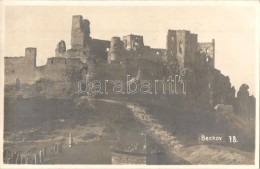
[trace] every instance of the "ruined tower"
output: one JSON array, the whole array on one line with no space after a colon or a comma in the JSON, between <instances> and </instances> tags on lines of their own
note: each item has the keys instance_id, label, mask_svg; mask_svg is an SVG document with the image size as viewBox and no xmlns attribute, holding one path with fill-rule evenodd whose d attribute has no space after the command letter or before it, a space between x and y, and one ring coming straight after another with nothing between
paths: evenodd
<instances>
[{"instance_id":1,"label":"ruined tower","mask_svg":"<svg viewBox=\"0 0 260 169\"><path fill-rule=\"evenodd\" d=\"M182 68L190 67L194 61L195 54L197 50L198 47L196 46L198 45L197 38L197 34L190 33L190 31L184 30L168 30L167 38L166 49L167 60L170 61L174 61L176 58L178 61L178 63L181 69Z\"/></svg>"},{"instance_id":2,"label":"ruined tower","mask_svg":"<svg viewBox=\"0 0 260 169\"><path fill-rule=\"evenodd\" d=\"M176 50L177 52L176 37L176 31L174 30L168 30L166 44L166 52L167 60L170 61L174 60L176 57L177 59L176 52L177 54Z\"/></svg>"},{"instance_id":3,"label":"ruined tower","mask_svg":"<svg viewBox=\"0 0 260 169\"><path fill-rule=\"evenodd\" d=\"M122 54L123 48L123 44L120 38L121 37L112 37L111 39L110 48L108 62L118 62L122 61Z\"/></svg>"},{"instance_id":4,"label":"ruined tower","mask_svg":"<svg viewBox=\"0 0 260 169\"><path fill-rule=\"evenodd\" d=\"M71 38L71 43L72 49L76 49L89 48L91 39L90 36L90 22L86 19L82 19L84 18L80 15L74 15L72 19L72 23Z\"/></svg>"},{"instance_id":5,"label":"ruined tower","mask_svg":"<svg viewBox=\"0 0 260 169\"><path fill-rule=\"evenodd\" d=\"M216 40L212 39L212 42L203 42L198 44L198 49L200 52L205 54L206 56L206 63L209 67L214 68L215 68L215 41Z\"/></svg>"},{"instance_id":6,"label":"ruined tower","mask_svg":"<svg viewBox=\"0 0 260 169\"><path fill-rule=\"evenodd\" d=\"M123 37L124 47L127 50L131 50L139 52L141 52L141 51L143 48L144 47L143 36L135 35L130 34L130 35L125 36Z\"/></svg>"},{"instance_id":7,"label":"ruined tower","mask_svg":"<svg viewBox=\"0 0 260 169\"><path fill-rule=\"evenodd\" d=\"M25 57L27 57L28 63L28 65L32 65L35 69L36 65L37 48L36 50L36 48L28 47L30 48L26 48L25 51Z\"/></svg>"}]
</instances>

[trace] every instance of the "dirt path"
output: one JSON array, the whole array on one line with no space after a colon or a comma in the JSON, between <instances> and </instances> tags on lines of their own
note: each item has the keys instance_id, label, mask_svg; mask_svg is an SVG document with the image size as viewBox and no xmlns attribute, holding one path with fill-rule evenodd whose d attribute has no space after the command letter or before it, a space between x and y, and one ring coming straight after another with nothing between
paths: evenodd
<instances>
[{"instance_id":1,"label":"dirt path","mask_svg":"<svg viewBox=\"0 0 260 169\"><path fill-rule=\"evenodd\" d=\"M182 150L183 146L177 139L175 136L174 136L169 132L160 124L153 118L149 115L147 113L144 108L137 106L139 107L129 104L126 106L133 111L135 119L137 120L144 124L147 130L147 134L148 134L160 144L164 146L166 150L168 150L171 155L176 157L176 155L184 160L185 160L185 156L182 154Z\"/></svg>"},{"instance_id":2,"label":"dirt path","mask_svg":"<svg viewBox=\"0 0 260 169\"><path fill-rule=\"evenodd\" d=\"M99 99L99 100L111 103L122 104L126 105L133 113L135 119L145 125L147 132L147 134L151 136L154 139L160 144L164 146L166 150L168 150L171 155L176 157L177 153L179 157L185 159L184 156L180 156L182 152L182 148L183 146L171 133L164 129L162 125L161 125L153 118L149 115L147 113L143 107L137 106L124 102L111 100L105 99Z\"/></svg>"},{"instance_id":3,"label":"dirt path","mask_svg":"<svg viewBox=\"0 0 260 169\"><path fill-rule=\"evenodd\" d=\"M191 164L254 164L254 157L253 153L244 152L239 150L228 147L213 145L198 145L190 147L186 147L178 141L178 139L169 132L161 125L147 113L145 109L139 106L135 106L127 103L127 107L131 109L134 114L135 118L146 126L149 135L151 135L156 141L164 146L169 152L172 156L176 158L176 156L181 159Z\"/></svg>"},{"instance_id":4,"label":"dirt path","mask_svg":"<svg viewBox=\"0 0 260 169\"><path fill-rule=\"evenodd\" d=\"M240 164L254 164L254 153L250 153L241 151L237 149L234 149L229 147L213 145L201 145L199 144L194 146L188 147L184 146L180 141L163 127L163 125L159 124L158 121L148 114L146 110L140 106L129 103L122 101L117 101L106 99L99 99L97 100L118 104L123 104L127 106L133 113L135 119L143 124L146 128L147 133L155 140L160 144L163 145L170 155L174 158L178 158L190 164L235 164L233 165Z\"/></svg>"}]
</instances>

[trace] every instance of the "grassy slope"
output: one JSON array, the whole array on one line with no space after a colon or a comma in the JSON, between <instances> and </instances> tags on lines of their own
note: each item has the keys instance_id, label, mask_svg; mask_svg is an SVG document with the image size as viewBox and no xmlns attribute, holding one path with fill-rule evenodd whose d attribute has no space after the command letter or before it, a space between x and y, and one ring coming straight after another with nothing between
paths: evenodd
<instances>
[{"instance_id":1,"label":"grassy slope","mask_svg":"<svg viewBox=\"0 0 260 169\"><path fill-rule=\"evenodd\" d=\"M110 154L109 147L121 138L132 133L134 138L136 132L141 132L146 129L141 123L136 121L132 113L125 106L111 102L93 101L92 109L88 105L88 100L84 98L75 102L63 102L59 100L50 100L46 103L39 100L25 100L20 103L10 102L6 103L9 107L8 115L5 112L6 131L15 131L21 133L17 135L26 135L25 140L16 143L23 152L25 148L28 153L36 151L40 144L51 144L57 140L67 139L69 131L73 133L74 138L78 145L66 151L62 155L55 158L47 163L93 164L100 163L98 164L110 163ZM214 119L202 117L194 115L177 113L170 110L165 110L161 108L156 108L149 107L148 112L155 119L172 134L176 133L180 142L185 145L182 153L188 161L194 164L212 164L216 163L227 164L252 164L253 160L253 153L249 153L235 149L222 146L206 145L196 145L197 139L197 133L206 128L208 132L216 130ZM233 121L241 128L241 120L231 114L229 120ZM220 113L217 118L222 119L229 115L225 113ZM25 102L28 106L23 106ZM77 105L75 109L74 105Z\"/></svg>"}]
</instances>

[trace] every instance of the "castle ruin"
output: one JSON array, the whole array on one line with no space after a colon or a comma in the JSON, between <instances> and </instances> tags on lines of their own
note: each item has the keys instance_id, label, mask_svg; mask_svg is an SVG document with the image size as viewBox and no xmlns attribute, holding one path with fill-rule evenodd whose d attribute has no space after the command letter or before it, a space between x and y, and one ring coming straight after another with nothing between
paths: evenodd
<instances>
[{"instance_id":1,"label":"castle ruin","mask_svg":"<svg viewBox=\"0 0 260 169\"><path fill-rule=\"evenodd\" d=\"M213 38L211 42L198 42L198 35L186 30L168 30L166 37L166 48L162 49L152 48L144 44L143 36L130 34L121 38L116 36L111 37L111 41L95 39L90 36L90 21L79 15L72 16L71 43L71 49L67 49L66 44L63 40L59 42L55 50L55 57L48 58L47 63L41 66L36 66L37 52L37 48L25 48L25 56L19 57L5 57L5 92L7 96L16 96L20 95L24 97L44 96L57 98L62 97L75 97L81 95L78 90L77 86L77 82L85 78L87 73L91 78L105 79L126 77L126 75L137 76L138 72L140 76L150 80L159 79L171 75L181 74L187 82L187 95L175 96L156 95L151 98L151 96L142 96L134 98L144 102L149 101L167 106L175 103L183 108L194 111L207 110L211 109L218 104L226 104L235 105L236 100L234 87L231 85L229 77L223 75L220 71L215 68L215 41Z\"/></svg>"}]
</instances>

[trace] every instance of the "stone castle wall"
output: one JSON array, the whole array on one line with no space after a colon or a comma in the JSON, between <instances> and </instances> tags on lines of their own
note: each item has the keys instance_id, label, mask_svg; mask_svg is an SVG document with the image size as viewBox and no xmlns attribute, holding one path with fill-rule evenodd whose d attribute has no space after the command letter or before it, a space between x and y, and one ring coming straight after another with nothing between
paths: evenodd
<instances>
[{"instance_id":1,"label":"stone castle wall","mask_svg":"<svg viewBox=\"0 0 260 169\"><path fill-rule=\"evenodd\" d=\"M5 84L15 84L17 80L21 82L22 83L31 83L33 82L35 77L36 61L36 48L26 48L24 57L5 57Z\"/></svg>"},{"instance_id":2,"label":"stone castle wall","mask_svg":"<svg viewBox=\"0 0 260 169\"><path fill-rule=\"evenodd\" d=\"M92 52L94 59L95 57L97 61L98 60L107 61L108 59L108 51L110 47L110 41L96 39L92 39L91 44L91 54Z\"/></svg>"},{"instance_id":3,"label":"stone castle wall","mask_svg":"<svg viewBox=\"0 0 260 169\"><path fill-rule=\"evenodd\" d=\"M82 80L83 76L82 72L84 71L88 72L88 66L82 62L81 61L80 59L76 58L59 58L55 57L53 58L49 58L46 65L40 70L38 70L39 75L37 79L46 79L54 84L50 87L47 83L49 82L43 83L46 81L38 81L37 85L41 84L43 86L47 86L49 87L44 87L44 91L43 92L48 96L54 96L58 97L59 95L62 96L66 97L71 96L74 94L79 94L78 91L78 87L77 85L80 80Z\"/></svg>"}]
</instances>

